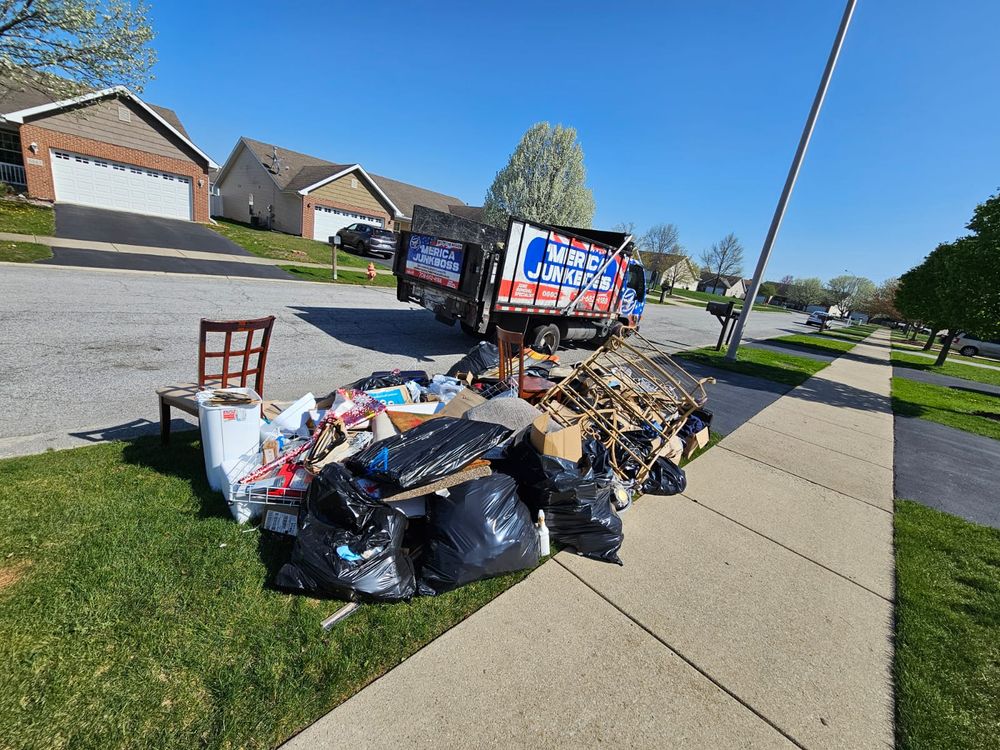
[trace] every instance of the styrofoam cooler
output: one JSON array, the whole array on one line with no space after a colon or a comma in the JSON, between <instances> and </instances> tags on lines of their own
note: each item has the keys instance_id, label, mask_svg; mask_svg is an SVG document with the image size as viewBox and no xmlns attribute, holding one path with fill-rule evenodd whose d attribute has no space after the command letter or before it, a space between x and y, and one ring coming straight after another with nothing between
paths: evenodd
<instances>
[{"instance_id":1,"label":"styrofoam cooler","mask_svg":"<svg viewBox=\"0 0 1000 750\"><path fill-rule=\"evenodd\" d=\"M207 478L213 490L228 492L228 485L223 465L260 449L260 397L252 388L238 388L212 389L198 393L200 426ZM217 390L249 395L256 403L245 405L213 405L206 403Z\"/></svg>"}]
</instances>

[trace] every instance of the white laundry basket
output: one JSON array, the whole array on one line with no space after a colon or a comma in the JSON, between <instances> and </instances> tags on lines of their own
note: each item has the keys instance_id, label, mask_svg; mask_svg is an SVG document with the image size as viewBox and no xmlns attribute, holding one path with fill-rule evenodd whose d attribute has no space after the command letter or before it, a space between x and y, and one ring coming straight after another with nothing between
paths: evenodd
<instances>
[{"instance_id":1,"label":"white laundry basket","mask_svg":"<svg viewBox=\"0 0 1000 750\"><path fill-rule=\"evenodd\" d=\"M260 418L261 398L252 388L209 389L198 394L200 426L207 478L213 490L228 492L228 485L223 464L230 464L236 459L259 450L261 416ZM254 402L246 405L214 405L207 403L218 392L245 394Z\"/></svg>"}]
</instances>

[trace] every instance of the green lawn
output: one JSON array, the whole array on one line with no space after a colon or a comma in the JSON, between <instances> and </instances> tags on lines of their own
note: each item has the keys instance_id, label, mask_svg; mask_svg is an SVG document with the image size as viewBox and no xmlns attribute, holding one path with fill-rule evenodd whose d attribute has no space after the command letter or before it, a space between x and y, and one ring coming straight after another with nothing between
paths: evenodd
<instances>
[{"instance_id":1,"label":"green lawn","mask_svg":"<svg viewBox=\"0 0 1000 750\"><path fill-rule=\"evenodd\" d=\"M900 367L931 372L977 382L989 384L1000 385L1000 362L995 363L998 369L991 369L964 364L960 361L947 360L942 367L935 366L935 360L933 359L900 351L892 351L891 358L893 365Z\"/></svg>"},{"instance_id":2,"label":"green lawn","mask_svg":"<svg viewBox=\"0 0 1000 750\"><path fill-rule=\"evenodd\" d=\"M787 343L802 348L811 349L821 353L839 355L852 349L857 342L847 341L827 336L823 334L797 334L775 338L770 341Z\"/></svg>"},{"instance_id":3,"label":"green lawn","mask_svg":"<svg viewBox=\"0 0 1000 750\"><path fill-rule=\"evenodd\" d=\"M302 280L385 287L396 287L396 277L389 274L377 274L373 281L369 280L365 271L345 270L338 269L338 280L334 282L332 278L331 269L323 269L311 267L302 267L282 265L278 267Z\"/></svg>"},{"instance_id":4,"label":"green lawn","mask_svg":"<svg viewBox=\"0 0 1000 750\"><path fill-rule=\"evenodd\" d=\"M970 392L893 377L892 382L892 406L896 414L918 417L995 439L1000 439L1000 396Z\"/></svg>"},{"instance_id":5,"label":"green lawn","mask_svg":"<svg viewBox=\"0 0 1000 750\"><path fill-rule=\"evenodd\" d=\"M895 540L897 571L896 650L895 666L898 746L901 750L953 749L990 750L997 748L1000 735L1000 531L976 525L913 502L898 500L895 515Z\"/></svg>"},{"instance_id":6,"label":"green lawn","mask_svg":"<svg viewBox=\"0 0 1000 750\"><path fill-rule=\"evenodd\" d=\"M0 717L0 746L25 748L76 747L193 748L274 747L524 577L521 573L469 585L448 594L391 605L367 605L327 633L319 622L342 605L273 591L268 584L287 556L290 541L243 528L231 520L222 498L207 487L197 432L175 434L173 447L164 451L156 439L107 444L0 461L0 512Z\"/></svg>"},{"instance_id":7,"label":"green lawn","mask_svg":"<svg viewBox=\"0 0 1000 750\"><path fill-rule=\"evenodd\" d=\"M35 243L19 242L10 242L4 241L0 243L0 261L5 262L9 262L28 263L52 257L51 249L47 246Z\"/></svg>"},{"instance_id":8,"label":"green lawn","mask_svg":"<svg viewBox=\"0 0 1000 750\"><path fill-rule=\"evenodd\" d=\"M246 224L216 217L217 225L208 225L255 256L297 262L321 263L329 265L331 261L331 248L329 244L305 238L257 228L253 228ZM366 259L340 250L338 254L338 266L346 266L366 268L370 259Z\"/></svg>"},{"instance_id":9,"label":"green lawn","mask_svg":"<svg viewBox=\"0 0 1000 750\"><path fill-rule=\"evenodd\" d=\"M54 234L54 213L51 208L38 206L4 199L0 199L0 232L16 233L49 236Z\"/></svg>"},{"instance_id":10,"label":"green lawn","mask_svg":"<svg viewBox=\"0 0 1000 750\"><path fill-rule=\"evenodd\" d=\"M709 366L783 383L793 387L799 385L825 367L827 363L806 357L743 346L738 351L737 359L734 363L725 359L725 347L720 353L711 348L705 348L680 352L674 356Z\"/></svg>"}]
</instances>

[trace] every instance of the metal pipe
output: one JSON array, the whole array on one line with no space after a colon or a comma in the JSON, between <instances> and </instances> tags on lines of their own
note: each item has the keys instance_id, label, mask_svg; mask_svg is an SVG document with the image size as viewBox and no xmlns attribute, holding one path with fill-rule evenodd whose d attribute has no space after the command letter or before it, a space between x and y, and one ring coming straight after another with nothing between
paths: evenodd
<instances>
[{"instance_id":1,"label":"metal pipe","mask_svg":"<svg viewBox=\"0 0 1000 750\"><path fill-rule=\"evenodd\" d=\"M796 181L833 73L856 5L856 0L847 0L846 7L818 89L808 117L763 245L750 287L745 296L743 307L735 328L733 338L726 353L726 359L735 361L747 320L750 315L764 275L771 251L786 210L788 202Z\"/></svg>"}]
</instances>

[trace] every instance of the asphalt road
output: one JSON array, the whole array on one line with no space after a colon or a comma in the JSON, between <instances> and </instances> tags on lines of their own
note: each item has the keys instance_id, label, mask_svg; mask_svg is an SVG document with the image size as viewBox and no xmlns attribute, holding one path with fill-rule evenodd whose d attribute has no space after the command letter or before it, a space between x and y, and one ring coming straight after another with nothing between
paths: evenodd
<instances>
[{"instance_id":1,"label":"asphalt road","mask_svg":"<svg viewBox=\"0 0 1000 750\"><path fill-rule=\"evenodd\" d=\"M277 315L266 374L265 397L292 400L311 389L317 396L378 369L424 369L431 373L444 371L474 343L457 328L439 324L428 311L395 300L395 290L312 283L285 283L49 268L6 267L0 275L0 343L5 361L0 371L0 455L24 454L158 431L156 387L196 380L199 318L232 319ZM649 305L642 331L669 351L715 343L718 322L698 308ZM785 313L756 313L749 322L748 336L763 338L801 331L803 315ZM567 362L585 357L590 351L582 348L561 353Z\"/></svg>"},{"instance_id":2,"label":"asphalt road","mask_svg":"<svg viewBox=\"0 0 1000 750\"><path fill-rule=\"evenodd\" d=\"M128 213L68 204L57 204L55 208L56 236L62 238L107 242L119 244L139 245L239 255L251 255L246 250L209 228L194 222ZM64 247L73 247L72 242L67 242Z\"/></svg>"}]
</instances>

